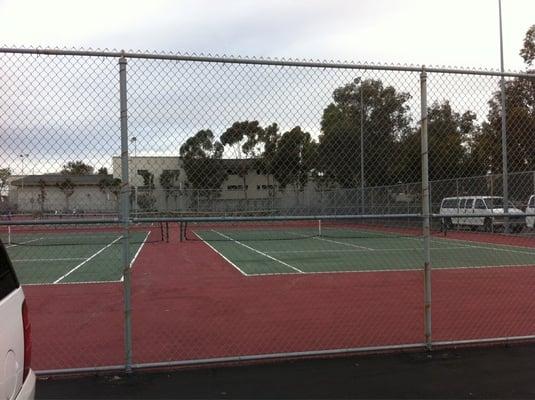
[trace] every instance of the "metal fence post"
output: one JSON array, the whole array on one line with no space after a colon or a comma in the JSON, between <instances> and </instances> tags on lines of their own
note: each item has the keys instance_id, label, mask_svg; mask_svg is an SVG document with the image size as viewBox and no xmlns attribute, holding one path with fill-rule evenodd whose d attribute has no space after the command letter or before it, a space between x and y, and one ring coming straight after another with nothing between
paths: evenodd
<instances>
[{"instance_id":1,"label":"metal fence post","mask_svg":"<svg viewBox=\"0 0 535 400\"><path fill-rule=\"evenodd\" d=\"M129 252L129 228L130 206L129 199L130 195L129 174L128 132L127 109L127 84L126 69L127 61L123 54L119 60L120 82L120 117L121 139L121 177L122 181L121 190L121 220L123 225L122 248L123 281L124 297L124 330L125 352L125 368L126 372L131 372L132 360L132 343L131 320L131 282Z\"/></svg>"},{"instance_id":2,"label":"metal fence post","mask_svg":"<svg viewBox=\"0 0 535 400\"><path fill-rule=\"evenodd\" d=\"M432 346L431 309L431 303L432 299L431 292L431 265L430 242L430 206L429 202L430 198L429 190L428 161L428 134L427 127L428 123L427 116L427 74L424 66L420 75L421 95L421 139L422 199L423 235L424 267L424 320L425 342L426 346L430 351Z\"/></svg>"},{"instance_id":3,"label":"metal fence post","mask_svg":"<svg viewBox=\"0 0 535 400\"><path fill-rule=\"evenodd\" d=\"M364 106L364 98L363 94L364 86L364 81L362 78L360 88L360 175L361 197L361 214L364 214L364 209L365 205L364 200L365 175L364 168L364 115L365 111Z\"/></svg>"}]
</instances>

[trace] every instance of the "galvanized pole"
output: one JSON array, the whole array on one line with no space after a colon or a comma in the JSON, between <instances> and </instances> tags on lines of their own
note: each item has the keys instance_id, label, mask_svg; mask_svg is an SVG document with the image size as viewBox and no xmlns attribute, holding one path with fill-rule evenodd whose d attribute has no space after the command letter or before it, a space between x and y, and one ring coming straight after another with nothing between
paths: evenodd
<instances>
[{"instance_id":1,"label":"galvanized pole","mask_svg":"<svg viewBox=\"0 0 535 400\"><path fill-rule=\"evenodd\" d=\"M361 214L364 214L364 208L365 204L364 199L364 189L365 185L364 178L365 177L364 170L364 106L363 97L364 99L363 92L363 81L361 81L360 90L360 109L361 107L360 114L360 170L361 192Z\"/></svg>"},{"instance_id":2,"label":"galvanized pole","mask_svg":"<svg viewBox=\"0 0 535 400\"><path fill-rule=\"evenodd\" d=\"M431 264L430 241L430 201L429 184L428 161L428 131L427 108L427 74L424 66L420 75L421 93L421 154L422 186L422 199L423 235L424 267L424 322L425 342L426 346L430 351L432 346L431 307L432 296L431 295Z\"/></svg>"},{"instance_id":3,"label":"galvanized pole","mask_svg":"<svg viewBox=\"0 0 535 400\"><path fill-rule=\"evenodd\" d=\"M120 82L120 117L121 139L121 174L122 178L121 193L121 220L123 224L122 249L123 280L124 298L124 330L125 352L125 368L126 372L131 372L132 360L132 339L131 316L131 282L129 252L129 216L130 209L129 199L130 195L129 176L128 130L127 111L127 80L126 71L127 61L123 54L119 60Z\"/></svg>"},{"instance_id":4,"label":"galvanized pole","mask_svg":"<svg viewBox=\"0 0 535 400\"><path fill-rule=\"evenodd\" d=\"M504 73L503 41L502 28L502 21L501 0L498 0L499 10L499 21L500 43L501 77L500 81L501 89L501 133L502 155L502 171L503 195L505 219L504 220L504 229L506 233L509 232L508 213L508 202L509 198L508 187L508 171L507 148L506 119L506 101Z\"/></svg>"}]
</instances>

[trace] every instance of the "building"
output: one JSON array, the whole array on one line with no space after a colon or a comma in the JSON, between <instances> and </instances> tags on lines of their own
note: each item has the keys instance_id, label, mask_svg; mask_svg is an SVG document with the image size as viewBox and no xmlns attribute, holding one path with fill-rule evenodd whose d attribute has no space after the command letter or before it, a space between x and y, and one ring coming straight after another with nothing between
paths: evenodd
<instances>
[{"instance_id":1,"label":"building","mask_svg":"<svg viewBox=\"0 0 535 400\"><path fill-rule=\"evenodd\" d=\"M182 158L178 157L148 156L140 156L129 158L129 179L133 194L132 207L137 210L182 211L219 211L223 212L242 211L247 209L260 211L272 209L275 203L284 195L278 191L277 185L272 176L268 176L255 167L255 159L230 159L212 160L222 164L226 177L218 188L200 190L193 187L188 179ZM112 162L113 178L121 178L121 157L115 156ZM171 177L171 186L164 187L161 182L163 173ZM153 197L152 201L146 201L147 196Z\"/></svg>"},{"instance_id":2,"label":"building","mask_svg":"<svg viewBox=\"0 0 535 400\"><path fill-rule=\"evenodd\" d=\"M76 212L115 212L118 207L118 192L112 188L103 184L106 180L110 181L114 178L110 175L95 175L73 176L58 174L47 174L45 175L29 175L11 181L8 196L9 203L16 206L16 212L46 213L53 212L69 213Z\"/></svg>"}]
</instances>

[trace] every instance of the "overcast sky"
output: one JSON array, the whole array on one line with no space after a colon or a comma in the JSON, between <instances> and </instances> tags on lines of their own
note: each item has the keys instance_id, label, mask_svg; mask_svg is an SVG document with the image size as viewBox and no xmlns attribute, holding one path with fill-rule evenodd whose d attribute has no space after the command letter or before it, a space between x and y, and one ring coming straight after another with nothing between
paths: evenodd
<instances>
[{"instance_id":1,"label":"overcast sky","mask_svg":"<svg viewBox=\"0 0 535 400\"><path fill-rule=\"evenodd\" d=\"M345 61L362 63L427 65L499 69L498 0L218 0L119 0L0 0L0 36L4 46L119 49L180 53ZM418 113L419 81L408 74L316 69L301 69L214 64L172 63L128 60L130 136L137 136L137 155L175 155L186 138L201 129L212 129L218 136L235 121L257 119L264 127L276 121L283 130L299 125L318 138L322 111L331 100L333 90L361 76L378 79L411 95L410 109ZM0 155L0 163L22 171L23 161L17 155L28 154L26 166L36 172L56 171L69 160L83 159L95 165L109 165L112 155L119 154L120 147L117 103L117 60L16 56L7 54L0 66L3 82L0 94L10 101L0 102L0 133L4 134L1 147L11 149ZM498 86L495 78L474 77L462 78L435 75L429 82L429 102L449 100L459 112L473 110L480 121L488 111L487 101ZM507 70L524 70L525 66L518 54L526 31L535 21L535 0L503 0L505 64Z\"/></svg>"},{"instance_id":2,"label":"overcast sky","mask_svg":"<svg viewBox=\"0 0 535 400\"><path fill-rule=\"evenodd\" d=\"M423 64L437 66L463 66L499 69L498 0L225 0L0 0L0 36L4 45L131 49L247 56L282 57L363 62ZM524 35L529 26L535 23L535 0L503 0L505 63L507 70L517 70L525 68L518 53Z\"/></svg>"}]
</instances>

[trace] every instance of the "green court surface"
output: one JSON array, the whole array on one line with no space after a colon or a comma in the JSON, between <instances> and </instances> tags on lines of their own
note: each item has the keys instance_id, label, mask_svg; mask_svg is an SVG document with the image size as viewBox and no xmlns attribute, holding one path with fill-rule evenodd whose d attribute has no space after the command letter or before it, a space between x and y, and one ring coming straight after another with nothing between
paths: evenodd
<instances>
[{"instance_id":1,"label":"green court surface","mask_svg":"<svg viewBox=\"0 0 535 400\"><path fill-rule=\"evenodd\" d=\"M63 233L45 232L20 235L10 238L11 245L3 235L2 238L21 284L56 284L82 282L113 282L122 280L122 268L121 258L122 254L121 235L117 233ZM148 238L150 232L131 232L129 243L130 262L131 264Z\"/></svg>"},{"instance_id":2,"label":"green court surface","mask_svg":"<svg viewBox=\"0 0 535 400\"><path fill-rule=\"evenodd\" d=\"M244 275L255 275L342 272L391 271L422 269L424 260L423 251L423 241L421 237L371 231L326 230L320 235L315 235L306 230L270 231L222 229L191 230L196 237L204 242ZM431 251L434 269L527 266L535 265L535 248L484 243L480 242L433 237L431 241ZM289 240L289 234L295 238Z\"/></svg>"}]
</instances>

